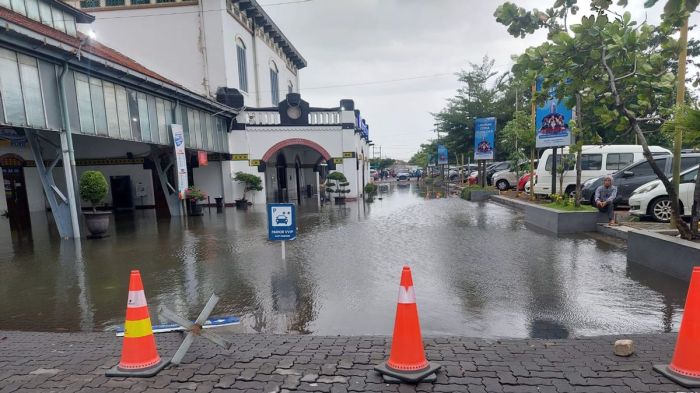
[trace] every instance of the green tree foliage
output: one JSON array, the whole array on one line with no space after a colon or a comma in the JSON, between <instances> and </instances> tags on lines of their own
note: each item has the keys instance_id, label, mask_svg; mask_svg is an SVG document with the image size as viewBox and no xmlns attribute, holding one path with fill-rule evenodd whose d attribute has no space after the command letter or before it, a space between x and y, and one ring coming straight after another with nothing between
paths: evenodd
<instances>
[{"instance_id":1,"label":"green tree foliage","mask_svg":"<svg viewBox=\"0 0 700 393\"><path fill-rule=\"evenodd\" d=\"M408 163L412 165L416 165L422 168L426 168L429 164L430 158L434 162L436 158L437 146L437 141L431 141L430 143L422 144L420 146L420 150L412 156Z\"/></svg>"},{"instance_id":2,"label":"green tree foliage","mask_svg":"<svg viewBox=\"0 0 700 393\"><path fill-rule=\"evenodd\" d=\"M371 167L374 168L378 170L382 170L390 167L396 163L396 160L391 158L371 158L370 161Z\"/></svg>"},{"instance_id":3,"label":"green tree foliage","mask_svg":"<svg viewBox=\"0 0 700 393\"><path fill-rule=\"evenodd\" d=\"M80 178L79 192L82 199L91 203L93 211L94 213L96 205L103 201L106 196L108 189L107 181L102 173L98 171L85 171Z\"/></svg>"},{"instance_id":4,"label":"green tree foliage","mask_svg":"<svg viewBox=\"0 0 700 393\"><path fill-rule=\"evenodd\" d=\"M234 179L236 181L244 184L244 191L241 200L246 200L247 193L251 191L260 191L263 189L262 185L262 181L261 177L256 175L242 172L238 171L240 172L236 172Z\"/></svg>"}]
</instances>

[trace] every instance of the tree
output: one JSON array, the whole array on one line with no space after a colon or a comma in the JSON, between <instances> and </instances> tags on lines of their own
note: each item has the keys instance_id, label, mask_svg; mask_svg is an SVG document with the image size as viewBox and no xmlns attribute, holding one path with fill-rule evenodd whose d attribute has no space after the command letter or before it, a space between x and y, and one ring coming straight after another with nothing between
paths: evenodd
<instances>
[{"instance_id":1,"label":"tree","mask_svg":"<svg viewBox=\"0 0 700 393\"><path fill-rule=\"evenodd\" d=\"M535 132L531 122L531 116L523 111L518 111L514 113L513 119L508 122L498 136L497 141L497 146L500 151L506 152L518 177L520 176L519 170L522 162L528 159L528 156L532 157L535 147Z\"/></svg>"},{"instance_id":2,"label":"tree","mask_svg":"<svg viewBox=\"0 0 700 393\"><path fill-rule=\"evenodd\" d=\"M236 172L234 179L235 181L240 182L244 184L244 188L243 193L241 200L246 201L246 197L248 192L253 191L260 191L263 189L262 185L262 181L261 177L253 174L244 173L245 172L240 172Z\"/></svg>"},{"instance_id":3,"label":"tree","mask_svg":"<svg viewBox=\"0 0 700 393\"><path fill-rule=\"evenodd\" d=\"M396 159L386 158L373 158L371 159L370 160L370 165L374 167L379 171L380 171L389 167L390 167L396 163Z\"/></svg>"},{"instance_id":4,"label":"tree","mask_svg":"<svg viewBox=\"0 0 700 393\"><path fill-rule=\"evenodd\" d=\"M96 205L102 202L106 196L108 189L107 182L103 174L99 171L85 171L80 178L80 182L79 191L81 199L82 199L91 203L92 211L96 212Z\"/></svg>"},{"instance_id":5,"label":"tree","mask_svg":"<svg viewBox=\"0 0 700 393\"><path fill-rule=\"evenodd\" d=\"M571 34L562 31L551 34L549 40L538 47L527 49L523 55L519 56L513 68L514 73L534 79L538 76L543 78L543 91L555 86L559 97L571 100L579 93L582 100L586 100L599 120L615 128L634 132L644 151L644 155L655 173L665 186L671 201L672 215L681 236L687 239L692 238L692 234L679 215L678 195L666 176L653 160L642 125L646 123L658 125L670 114L669 98L672 93L675 79L671 71L670 60L673 53L674 41L668 37L667 30L644 23L638 24L632 20L629 12L610 18L605 8L596 6L600 1L607 4L611 1L600 0L592 3L595 14L581 18L581 23L570 27ZM569 101L569 107L574 105Z\"/></svg>"}]
</instances>

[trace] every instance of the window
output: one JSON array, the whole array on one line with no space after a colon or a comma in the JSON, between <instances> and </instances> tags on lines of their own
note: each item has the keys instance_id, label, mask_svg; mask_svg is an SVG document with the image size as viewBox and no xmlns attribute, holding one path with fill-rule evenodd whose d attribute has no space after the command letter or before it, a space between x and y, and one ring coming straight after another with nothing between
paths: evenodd
<instances>
[{"instance_id":1,"label":"window","mask_svg":"<svg viewBox=\"0 0 700 393\"><path fill-rule=\"evenodd\" d=\"M156 112L158 129L159 139L161 144L165 144L168 140L167 132L166 113L165 104L163 100L157 97L156 102Z\"/></svg>"},{"instance_id":2,"label":"window","mask_svg":"<svg viewBox=\"0 0 700 393\"><path fill-rule=\"evenodd\" d=\"M602 154L581 154L581 170L602 170Z\"/></svg>"},{"instance_id":3,"label":"window","mask_svg":"<svg viewBox=\"0 0 700 393\"><path fill-rule=\"evenodd\" d=\"M629 170L634 173L634 175L639 177L642 176L653 176L654 174L650 164L645 160L645 161L637 165ZM666 158L660 159L655 160L655 162L663 172L666 165Z\"/></svg>"},{"instance_id":4,"label":"window","mask_svg":"<svg viewBox=\"0 0 700 393\"><path fill-rule=\"evenodd\" d=\"M90 85L87 76L75 72L75 81L80 123L80 131L83 133L88 133L95 134L95 129L94 120L92 112L92 101L90 95Z\"/></svg>"},{"instance_id":5,"label":"window","mask_svg":"<svg viewBox=\"0 0 700 393\"><path fill-rule=\"evenodd\" d=\"M279 105L279 86L278 73L278 69L274 62L271 62L270 74L271 92L272 105Z\"/></svg>"},{"instance_id":6,"label":"window","mask_svg":"<svg viewBox=\"0 0 700 393\"><path fill-rule=\"evenodd\" d=\"M53 21L52 17L51 8L48 3L42 1L42 2L39 3L39 11L41 23L53 27Z\"/></svg>"},{"instance_id":7,"label":"window","mask_svg":"<svg viewBox=\"0 0 700 393\"><path fill-rule=\"evenodd\" d=\"M681 160L681 170L684 170L689 168L700 163L700 156L695 156L697 157L682 157Z\"/></svg>"},{"instance_id":8,"label":"window","mask_svg":"<svg viewBox=\"0 0 700 393\"><path fill-rule=\"evenodd\" d=\"M108 7L123 6L125 5L125 0L106 0L105 5L106 6Z\"/></svg>"},{"instance_id":9,"label":"window","mask_svg":"<svg viewBox=\"0 0 700 393\"><path fill-rule=\"evenodd\" d=\"M174 0L156 0L156 3L160 4L161 3L173 3L176 1Z\"/></svg>"},{"instance_id":10,"label":"window","mask_svg":"<svg viewBox=\"0 0 700 393\"><path fill-rule=\"evenodd\" d=\"M242 40L239 38L236 40L237 46L238 75L239 77L239 87L241 91L248 92L247 67L246 51L246 47Z\"/></svg>"},{"instance_id":11,"label":"window","mask_svg":"<svg viewBox=\"0 0 700 393\"><path fill-rule=\"evenodd\" d=\"M38 0L26 0L26 2L27 16L32 19L38 21L40 21L39 9L39 5Z\"/></svg>"},{"instance_id":12,"label":"window","mask_svg":"<svg viewBox=\"0 0 700 393\"><path fill-rule=\"evenodd\" d=\"M75 18L72 16L64 13L66 33L73 36L77 36L75 21Z\"/></svg>"},{"instance_id":13,"label":"window","mask_svg":"<svg viewBox=\"0 0 700 393\"><path fill-rule=\"evenodd\" d=\"M36 59L28 56L18 55L23 96L24 96L24 103L28 125L46 127L46 122L41 87L39 76L39 72Z\"/></svg>"},{"instance_id":14,"label":"window","mask_svg":"<svg viewBox=\"0 0 700 393\"><path fill-rule=\"evenodd\" d=\"M294 93L294 87L292 82L290 81L289 80L288 87L288 93Z\"/></svg>"},{"instance_id":15,"label":"window","mask_svg":"<svg viewBox=\"0 0 700 393\"><path fill-rule=\"evenodd\" d=\"M564 162L567 164L565 170L567 171L575 169L575 155L571 154L566 155L565 159L562 159L562 155L558 153L557 158L557 169L559 169L562 162ZM547 159L545 167L545 171L552 171L552 154Z\"/></svg>"},{"instance_id":16,"label":"window","mask_svg":"<svg viewBox=\"0 0 700 393\"><path fill-rule=\"evenodd\" d=\"M139 104L136 91L128 91L127 95L130 120L131 133L134 140L141 141L141 135L139 115Z\"/></svg>"},{"instance_id":17,"label":"window","mask_svg":"<svg viewBox=\"0 0 700 393\"><path fill-rule=\"evenodd\" d=\"M150 131L150 140L155 143L160 143L160 136L158 126L157 110L156 105L156 100L154 96L147 96Z\"/></svg>"},{"instance_id":18,"label":"window","mask_svg":"<svg viewBox=\"0 0 700 393\"><path fill-rule=\"evenodd\" d=\"M131 0L131 4L134 5L146 5L151 3L151 1L149 0Z\"/></svg>"},{"instance_id":19,"label":"window","mask_svg":"<svg viewBox=\"0 0 700 393\"><path fill-rule=\"evenodd\" d=\"M5 7L3 8L11 9L11 0L0 0L0 7Z\"/></svg>"},{"instance_id":20,"label":"window","mask_svg":"<svg viewBox=\"0 0 700 393\"><path fill-rule=\"evenodd\" d=\"M2 99L6 114L6 119L9 123L18 124L25 124L26 122L19 71L16 55L14 52L0 48L0 97Z\"/></svg>"},{"instance_id":21,"label":"window","mask_svg":"<svg viewBox=\"0 0 700 393\"><path fill-rule=\"evenodd\" d=\"M634 153L609 153L607 156L606 166L606 170L618 170L623 168L634 161Z\"/></svg>"},{"instance_id":22,"label":"window","mask_svg":"<svg viewBox=\"0 0 700 393\"><path fill-rule=\"evenodd\" d=\"M104 94L101 80L96 78L89 78L89 80L95 125L95 128L98 135L108 135L107 121L106 112L104 104Z\"/></svg>"},{"instance_id":23,"label":"window","mask_svg":"<svg viewBox=\"0 0 700 393\"><path fill-rule=\"evenodd\" d=\"M124 87L120 86L115 86L116 103L119 126L119 137L122 139L131 139L131 118L129 112L127 93Z\"/></svg>"},{"instance_id":24,"label":"window","mask_svg":"<svg viewBox=\"0 0 700 393\"><path fill-rule=\"evenodd\" d=\"M53 23L54 29L64 32L66 32L65 23L65 18L62 12L54 8L52 9Z\"/></svg>"},{"instance_id":25,"label":"window","mask_svg":"<svg viewBox=\"0 0 700 393\"><path fill-rule=\"evenodd\" d=\"M697 170L693 170L681 175L680 179L680 183L693 183L695 182L698 171Z\"/></svg>"},{"instance_id":26,"label":"window","mask_svg":"<svg viewBox=\"0 0 700 393\"><path fill-rule=\"evenodd\" d=\"M140 127L141 136L141 140L146 141L151 141L150 128L149 117L147 99L146 95L142 93L138 93L137 97L138 103L138 108Z\"/></svg>"},{"instance_id":27,"label":"window","mask_svg":"<svg viewBox=\"0 0 700 393\"><path fill-rule=\"evenodd\" d=\"M26 9L25 5L24 0L11 0L12 10L20 14L25 15L26 15Z\"/></svg>"},{"instance_id":28,"label":"window","mask_svg":"<svg viewBox=\"0 0 700 393\"><path fill-rule=\"evenodd\" d=\"M95 8L100 7L100 0L84 0L80 1L80 8Z\"/></svg>"},{"instance_id":29,"label":"window","mask_svg":"<svg viewBox=\"0 0 700 393\"><path fill-rule=\"evenodd\" d=\"M208 149L208 139L209 141L208 134L208 125L207 118L209 117L207 113L201 111L199 112L200 116L200 124L201 132L200 147L204 149Z\"/></svg>"}]
</instances>

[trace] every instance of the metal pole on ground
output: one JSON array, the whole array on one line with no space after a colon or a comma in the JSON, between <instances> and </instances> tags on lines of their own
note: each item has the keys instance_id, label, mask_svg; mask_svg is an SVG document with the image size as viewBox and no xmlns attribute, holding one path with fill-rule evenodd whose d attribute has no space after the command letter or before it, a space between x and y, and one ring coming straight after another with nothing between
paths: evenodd
<instances>
[{"instance_id":1,"label":"metal pole on ground","mask_svg":"<svg viewBox=\"0 0 700 393\"><path fill-rule=\"evenodd\" d=\"M286 260L286 252L285 243L287 243L283 240L282 242L281 240L281 248L282 260Z\"/></svg>"}]
</instances>

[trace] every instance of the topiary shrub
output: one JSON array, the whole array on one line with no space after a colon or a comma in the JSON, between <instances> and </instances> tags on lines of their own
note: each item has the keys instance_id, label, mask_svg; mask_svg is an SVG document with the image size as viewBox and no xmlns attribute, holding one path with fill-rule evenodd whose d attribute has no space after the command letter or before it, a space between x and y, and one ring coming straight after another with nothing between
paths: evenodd
<instances>
[{"instance_id":1,"label":"topiary shrub","mask_svg":"<svg viewBox=\"0 0 700 393\"><path fill-rule=\"evenodd\" d=\"M243 201L247 201L246 197L248 192L253 191L260 191L263 189L262 184L262 180L260 176L242 172L238 171L235 176L234 180L245 184L243 195L241 199Z\"/></svg>"},{"instance_id":2,"label":"topiary shrub","mask_svg":"<svg viewBox=\"0 0 700 393\"><path fill-rule=\"evenodd\" d=\"M86 171L81 175L79 188L80 196L82 200L90 202L94 213L96 210L96 205L102 202L106 196L108 189L108 187L106 179L102 173L98 171Z\"/></svg>"}]
</instances>

